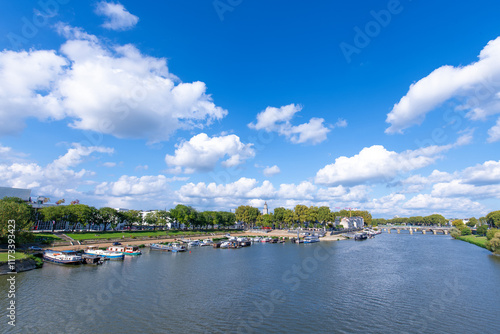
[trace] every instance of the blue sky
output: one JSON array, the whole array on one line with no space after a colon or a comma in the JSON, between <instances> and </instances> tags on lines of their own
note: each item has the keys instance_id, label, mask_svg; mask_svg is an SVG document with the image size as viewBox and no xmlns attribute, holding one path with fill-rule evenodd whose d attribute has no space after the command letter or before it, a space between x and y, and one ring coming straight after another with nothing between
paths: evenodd
<instances>
[{"instance_id":1,"label":"blue sky","mask_svg":"<svg viewBox=\"0 0 500 334\"><path fill-rule=\"evenodd\" d=\"M55 0L36 3L29 1L5 2L0 27L0 136L0 185L33 189L32 194L50 197L52 201L77 199L89 205L142 209L170 208L180 203L203 209L233 210L242 204L292 207L299 204L370 210L375 217L409 216L439 213L449 217L479 217L498 208L500 189L500 28L498 1L378 1L293 3L282 1L123 1L119 2Z\"/></svg>"}]
</instances>

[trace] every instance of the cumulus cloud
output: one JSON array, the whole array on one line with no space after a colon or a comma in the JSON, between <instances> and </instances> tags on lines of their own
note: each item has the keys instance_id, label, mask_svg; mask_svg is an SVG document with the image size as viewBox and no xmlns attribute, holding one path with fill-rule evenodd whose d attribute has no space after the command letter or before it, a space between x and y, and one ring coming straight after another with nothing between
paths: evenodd
<instances>
[{"instance_id":1,"label":"cumulus cloud","mask_svg":"<svg viewBox=\"0 0 500 334\"><path fill-rule=\"evenodd\" d=\"M421 210L431 210L456 214L459 212L469 213L472 212L480 212L485 210L484 206L467 198L462 199L458 202L456 199L448 198L435 197L429 194L420 194L415 196L403 204L402 203L403 208L408 209L420 211Z\"/></svg>"},{"instance_id":2,"label":"cumulus cloud","mask_svg":"<svg viewBox=\"0 0 500 334\"><path fill-rule=\"evenodd\" d=\"M255 150L252 148L253 144L245 144L241 142L239 137L235 135L230 135L209 137L204 132L193 137L188 141L184 141L177 145L174 155L166 155L165 160L168 166L173 167L175 171L182 171L186 173L192 173L196 171L208 171L214 169L218 161L227 158L221 164L226 167L233 167L242 164L247 160L255 156Z\"/></svg>"},{"instance_id":3,"label":"cumulus cloud","mask_svg":"<svg viewBox=\"0 0 500 334\"><path fill-rule=\"evenodd\" d=\"M0 134L10 134L19 133L24 127L25 119L32 117L42 120L55 120L68 119L72 128L95 131L121 138L147 138L151 143L166 140L178 129L201 128L223 118L228 112L214 104L203 82L183 83L174 75L170 73L165 59L143 55L134 45L106 45L95 36L87 34L83 30L59 24L58 31L68 39L62 46L59 53L52 50L26 51L0 51L0 76L5 79L0 82Z\"/></svg>"},{"instance_id":4,"label":"cumulus cloud","mask_svg":"<svg viewBox=\"0 0 500 334\"><path fill-rule=\"evenodd\" d=\"M144 176L140 177L124 175L115 182L103 182L96 186L95 190L95 194L98 195L125 196L151 194L166 191L167 184L170 180L164 175L152 176Z\"/></svg>"},{"instance_id":5,"label":"cumulus cloud","mask_svg":"<svg viewBox=\"0 0 500 334\"><path fill-rule=\"evenodd\" d=\"M10 164L0 164L0 182L8 186L22 188L34 188L38 194L50 196L63 196L68 193L77 193L77 188L81 185L86 183L85 177L92 176L94 172L84 169L76 170L73 168L84 162L85 158L95 153L103 153L110 154L115 151L111 148L99 146L86 147L79 144L72 144L72 147L68 149L66 153L45 166L42 166L34 162L18 162Z\"/></svg>"},{"instance_id":6,"label":"cumulus cloud","mask_svg":"<svg viewBox=\"0 0 500 334\"><path fill-rule=\"evenodd\" d=\"M366 183L388 182L392 180L400 173L422 168L432 164L442 157L442 153L447 151L453 147L453 145L437 146L431 146L414 150L409 150L399 153L393 151L389 151L380 145L375 145L370 147L364 148L357 154L351 157L347 157L343 156L336 159L334 163L326 166L317 172L315 180L317 184L332 186L339 185L354 185Z\"/></svg>"},{"instance_id":7,"label":"cumulus cloud","mask_svg":"<svg viewBox=\"0 0 500 334\"><path fill-rule=\"evenodd\" d=\"M496 125L489 129L488 132L489 137L488 138L488 142L495 142L500 140L500 118L497 119Z\"/></svg>"},{"instance_id":8,"label":"cumulus cloud","mask_svg":"<svg viewBox=\"0 0 500 334\"><path fill-rule=\"evenodd\" d=\"M251 129L260 130L264 130L268 132L276 132L279 134L284 136L293 143L298 144L302 143L319 144L327 139L327 135L331 130L324 125L324 118L311 118L309 122L295 126L290 123L296 113L302 110L302 106L293 104L291 104L278 108L272 107L268 107L263 111L257 115L257 122L247 124Z\"/></svg>"},{"instance_id":9,"label":"cumulus cloud","mask_svg":"<svg viewBox=\"0 0 500 334\"><path fill-rule=\"evenodd\" d=\"M404 129L422 123L427 113L435 109L452 98L462 102L456 109L467 111L467 117L475 120L484 119L488 116L500 112L500 64L498 60L500 56L500 37L489 42L480 53L478 61L469 65L461 67L445 66L438 68L426 77L411 85L407 94L396 104L387 116L386 122L391 126L386 129L386 133L402 133Z\"/></svg>"},{"instance_id":10,"label":"cumulus cloud","mask_svg":"<svg viewBox=\"0 0 500 334\"><path fill-rule=\"evenodd\" d=\"M136 25L139 20L139 18L128 11L122 4L103 1L99 3L98 2L95 12L98 15L105 16L107 20L102 26L107 29L114 30L126 30L130 29Z\"/></svg>"},{"instance_id":11,"label":"cumulus cloud","mask_svg":"<svg viewBox=\"0 0 500 334\"><path fill-rule=\"evenodd\" d=\"M445 181L434 184L431 194L436 197L457 198L479 198L500 198L500 161L487 161L482 164L466 168L462 171L455 173L452 178Z\"/></svg>"},{"instance_id":12,"label":"cumulus cloud","mask_svg":"<svg viewBox=\"0 0 500 334\"><path fill-rule=\"evenodd\" d=\"M280 168L276 165L274 165L270 167L269 166L264 168L263 173L266 177L271 177L280 173L281 172Z\"/></svg>"}]
</instances>

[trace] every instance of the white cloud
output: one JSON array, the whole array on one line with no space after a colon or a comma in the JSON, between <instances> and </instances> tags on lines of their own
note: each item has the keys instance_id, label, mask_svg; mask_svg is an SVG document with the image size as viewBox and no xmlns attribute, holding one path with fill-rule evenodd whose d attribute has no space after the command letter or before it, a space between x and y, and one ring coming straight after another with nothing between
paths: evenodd
<instances>
[{"instance_id":1,"label":"white cloud","mask_svg":"<svg viewBox=\"0 0 500 334\"><path fill-rule=\"evenodd\" d=\"M281 172L280 168L276 165L272 165L274 166L264 168L263 173L266 177L271 177L280 173Z\"/></svg>"},{"instance_id":2,"label":"white cloud","mask_svg":"<svg viewBox=\"0 0 500 334\"><path fill-rule=\"evenodd\" d=\"M36 118L40 120L51 119L60 119L64 117L58 99L49 93L54 87L64 71L63 67L67 65L67 60L59 56L53 51L22 51L18 52L12 51L4 51L0 52L0 95L0 134L14 134L20 132L24 127L24 119L30 117Z\"/></svg>"},{"instance_id":3,"label":"white cloud","mask_svg":"<svg viewBox=\"0 0 500 334\"><path fill-rule=\"evenodd\" d=\"M41 120L53 120L70 119L70 127L112 135L119 138L147 138L151 143L166 140L179 128L187 129L200 128L224 117L228 112L214 104L203 82L183 83L174 75L170 73L165 59L146 56L132 45L117 45L107 46L96 37L78 29L59 24L57 30L69 40L62 45L60 54L48 50L26 52L0 51L0 77L5 78L0 83L0 134L11 134L18 133L23 129L25 118L35 117Z\"/></svg>"},{"instance_id":4,"label":"white cloud","mask_svg":"<svg viewBox=\"0 0 500 334\"><path fill-rule=\"evenodd\" d=\"M327 139L327 135L331 130L324 125L324 118L311 118L309 122L301 124L297 126L293 126L290 122L296 113L302 110L302 106L293 104L291 104L278 108L272 107L268 107L257 115L257 123L252 123L248 124L249 128L257 130L264 130L268 132L276 132L279 134L284 136L293 143L298 144L302 143L319 144Z\"/></svg>"},{"instance_id":5,"label":"white cloud","mask_svg":"<svg viewBox=\"0 0 500 334\"><path fill-rule=\"evenodd\" d=\"M401 206L405 209L414 210L418 212L424 211L429 212L440 212L455 215L461 213L465 213L469 215L473 212L480 212L484 211L484 206L467 198L462 199L458 201L452 198L445 198L435 197L429 194L419 194L412 198Z\"/></svg>"},{"instance_id":6,"label":"white cloud","mask_svg":"<svg viewBox=\"0 0 500 334\"><path fill-rule=\"evenodd\" d=\"M149 168L149 166L147 165L139 165L135 167L136 172L137 171L144 170L148 170Z\"/></svg>"},{"instance_id":7,"label":"white cloud","mask_svg":"<svg viewBox=\"0 0 500 334\"><path fill-rule=\"evenodd\" d=\"M487 161L482 164L466 168L462 171L455 174L453 178L434 184L431 194L436 197L457 198L479 198L500 198L500 161Z\"/></svg>"},{"instance_id":8,"label":"white cloud","mask_svg":"<svg viewBox=\"0 0 500 334\"><path fill-rule=\"evenodd\" d=\"M500 64L497 60L500 56L500 37L489 42L487 46L481 51L478 61L469 65L461 67L445 66L438 68L426 77L411 85L408 92L394 107L387 117L386 121L391 126L386 129L386 133L402 133L405 128L422 123L427 113L453 98L464 102L457 110L468 110L467 118L476 119L484 119L489 115L500 113Z\"/></svg>"},{"instance_id":9,"label":"white cloud","mask_svg":"<svg viewBox=\"0 0 500 334\"><path fill-rule=\"evenodd\" d=\"M425 167L433 163L440 158L442 153L450 149L454 145L438 146L431 146L414 150L408 150L401 153L386 150L382 145L375 145L370 147L362 149L360 153L351 157L347 157L343 156L336 159L334 163L326 166L317 172L315 180L317 184L332 186L339 185L353 185L365 183L387 182L393 180L398 174Z\"/></svg>"},{"instance_id":10,"label":"white cloud","mask_svg":"<svg viewBox=\"0 0 500 334\"><path fill-rule=\"evenodd\" d=\"M253 144L245 144L241 142L239 137L235 135L231 135L210 137L204 133L200 133L189 140L178 144L174 155L166 155L165 160L168 165L174 168L174 171L181 171L183 167L185 173L192 173L196 171L206 171L214 169L218 161L227 157L227 160L222 161L222 165L226 167L233 167L242 164L246 160L255 157L255 150L252 148Z\"/></svg>"},{"instance_id":11,"label":"white cloud","mask_svg":"<svg viewBox=\"0 0 500 334\"><path fill-rule=\"evenodd\" d=\"M500 161L487 161L482 164L479 164L475 166L466 168L463 172L464 182L472 184L496 184L500 183Z\"/></svg>"},{"instance_id":12,"label":"white cloud","mask_svg":"<svg viewBox=\"0 0 500 334\"><path fill-rule=\"evenodd\" d=\"M122 175L117 182L103 182L96 186L95 191L95 195L108 195L120 197L123 196L132 196L150 194L156 194L167 190L167 185L170 180L163 175L153 176L143 176L141 177Z\"/></svg>"},{"instance_id":13,"label":"white cloud","mask_svg":"<svg viewBox=\"0 0 500 334\"><path fill-rule=\"evenodd\" d=\"M102 16L106 16L107 20L102 26L105 28L113 30L126 30L131 28L135 26L139 20L139 18L128 11L122 4L118 3L111 3L103 1L99 3L98 2L95 13Z\"/></svg>"},{"instance_id":14,"label":"white cloud","mask_svg":"<svg viewBox=\"0 0 500 334\"><path fill-rule=\"evenodd\" d=\"M116 166L117 164L114 162L107 162L103 163L103 166L106 167L111 168Z\"/></svg>"},{"instance_id":15,"label":"white cloud","mask_svg":"<svg viewBox=\"0 0 500 334\"><path fill-rule=\"evenodd\" d=\"M297 185L293 184L281 184L279 190L277 194L280 199L308 199L313 200L316 194L317 187L310 182L304 181Z\"/></svg>"},{"instance_id":16,"label":"white cloud","mask_svg":"<svg viewBox=\"0 0 500 334\"><path fill-rule=\"evenodd\" d=\"M344 119L339 118L337 122L335 123L334 127L340 127L342 128L347 127L348 124L346 120Z\"/></svg>"},{"instance_id":17,"label":"white cloud","mask_svg":"<svg viewBox=\"0 0 500 334\"><path fill-rule=\"evenodd\" d=\"M0 183L13 187L24 188L34 188L35 192L40 195L55 196L61 196L78 193L77 188L81 185L87 182L84 177L93 175L94 173L85 169L77 170L71 169L84 162L84 157L87 157L94 153L105 153L109 154L113 153L113 149L99 146L85 147L75 143L66 153L45 166L41 166L33 162L18 162L10 164L0 164Z\"/></svg>"},{"instance_id":18,"label":"white cloud","mask_svg":"<svg viewBox=\"0 0 500 334\"><path fill-rule=\"evenodd\" d=\"M500 140L500 118L498 118L498 119L495 126L494 126L488 130L488 134L489 136L487 140L491 143L491 142L495 142Z\"/></svg>"}]
</instances>

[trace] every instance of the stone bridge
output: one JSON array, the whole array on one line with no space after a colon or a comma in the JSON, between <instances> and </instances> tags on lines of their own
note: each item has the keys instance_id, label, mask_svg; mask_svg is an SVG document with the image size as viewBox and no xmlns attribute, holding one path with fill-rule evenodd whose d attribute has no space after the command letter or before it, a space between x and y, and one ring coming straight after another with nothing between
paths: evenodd
<instances>
[{"instance_id":1,"label":"stone bridge","mask_svg":"<svg viewBox=\"0 0 500 334\"><path fill-rule=\"evenodd\" d=\"M442 234L447 235L452 227L429 226L379 226L378 228L382 231L384 231L390 234L395 230L399 235L403 229L403 231L409 231L409 234L419 233L424 234L431 233L435 235L438 234Z\"/></svg>"}]
</instances>

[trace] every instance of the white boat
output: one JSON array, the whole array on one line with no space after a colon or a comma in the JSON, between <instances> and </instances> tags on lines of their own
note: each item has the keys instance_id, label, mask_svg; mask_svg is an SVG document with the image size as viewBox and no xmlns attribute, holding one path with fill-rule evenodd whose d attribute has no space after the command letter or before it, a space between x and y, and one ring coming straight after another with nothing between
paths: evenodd
<instances>
[{"instance_id":1,"label":"white boat","mask_svg":"<svg viewBox=\"0 0 500 334\"><path fill-rule=\"evenodd\" d=\"M199 246L211 246L213 243L211 239L205 239L201 242L200 242Z\"/></svg>"},{"instance_id":2,"label":"white boat","mask_svg":"<svg viewBox=\"0 0 500 334\"><path fill-rule=\"evenodd\" d=\"M130 255L132 256L141 255L142 253L139 248L138 246L124 246L119 245L115 246L112 246L108 247L108 251L117 252L121 253L125 255Z\"/></svg>"},{"instance_id":3,"label":"white boat","mask_svg":"<svg viewBox=\"0 0 500 334\"><path fill-rule=\"evenodd\" d=\"M152 243L152 244L149 245L150 249L153 250L167 251L171 251L172 249L172 247L168 245Z\"/></svg>"},{"instance_id":4,"label":"white boat","mask_svg":"<svg viewBox=\"0 0 500 334\"><path fill-rule=\"evenodd\" d=\"M229 248L229 247L231 243L229 241L225 241L221 243L220 248Z\"/></svg>"},{"instance_id":5,"label":"white boat","mask_svg":"<svg viewBox=\"0 0 500 334\"><path fill-rule=\"evenodd\" d=\"M200 246L200 241L198 240L192 240L188 242L188 246L191 247Z\"/></svg>"},{"instance_id":6,"label":"white boat","mask_svg":"<svg viewBox=\"0 0 500 334\"><path fill-rule=\"evenodd\" d=\"M237 240L239 242L246 242L250 240L246 237L238 237Z\"/></svg>"},{"instance_id":7,"label":"white boat","mask_svg":"<svg viewBox=\"0 0 500 334\"><path fill-rule=\"evenodd\" d=\"M82 264L83 258L75 251L68 250L64 251L60 251L46 250L43 255L43 258L45 261L60 264L66 264L71 265Z\"/></svg>"},{"instance_id":8,"label":"white boat","mask_svg":"<svg viewBox=\"0 0 500 334\"><path fill-rule=\"evenodd\" d=\"M172 243L171 246L172 247L171 251L175 253L176 252L185 252L186 250L186 248L182 245L181 245L178 243Z\"/></svg>"},{"instance_id":9,"label":"white boat","mask_svg":"<svg viewBox=\"0 0 500 334\"><path fill-rule=\"evenodd\" d=\"M306 243L313 243L320 242L320 241L319 237L314 235L310 235L305 237L303 242Z\"/></svg>"},{"instance_id":10,"label":"white boat","mask_svg":"<svg viewBox=\"0 0 500 334\"><path fill-rule=\"evenodd\" d=\"M100 249L96 246L88 246L88 248L84 251L87 255L88 254L100 256L107 259L114 260L123 260L124 258L124 254L120 252L106 250L102 250Z\"/></svg>"},{"instance_id":11,"label":"white boat","mask_svg":"<svg viewBox=\"0 0 500 334\"><path fill-rule=\"evenodd\" d=\"M263 238L261 239L261 243L268 243L272 241L272 238L268 237Z\"/></svg>"},{"instance_id":12,"label":"white boat","mask_svg":"<svg viewBox=\"0 0 500 334\"><path fill-rule=\"evenodd\" d=\"M251 240L254 242L261 242L262 238L260 237L256 237Z\"/></svg>"}]
</instances>

